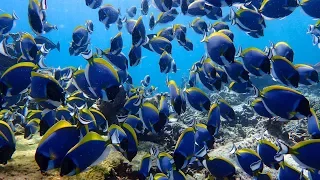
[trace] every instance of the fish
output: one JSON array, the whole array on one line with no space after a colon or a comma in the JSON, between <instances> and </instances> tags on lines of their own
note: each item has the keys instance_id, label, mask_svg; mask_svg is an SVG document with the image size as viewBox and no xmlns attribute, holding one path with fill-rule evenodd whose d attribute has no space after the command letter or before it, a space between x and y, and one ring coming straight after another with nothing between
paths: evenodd
<instances>
[{"instance_id":1,"label":"fish","mask_svg":"<svg viewBox=\"0 0 320 180\"><path fill-rule=\"evenodd\" d=\"M144 24L142 20L142 16L141 15L135 24L132 31L132 45L134 45L136 47L140 46L148 42L148 40L146 34L146 30Z\"/></svg>"},{"instance_id":2,"label":"fish","mask_svg":"<svg viewBox=\"0 0 320 180\"><path fill-rule=\"evenodd\" d=\"M148 87L150 85L151 77L148 75L146 75L142 81L141 79L141 85L144 87Z\"/></svg>"},{"instance_id":3,"label":"fish","mask_svg":"<svg viewBox=\"0 0 320 180\"><path fill-rule=\"evenodd\" d=\"M39 59L39 54L40 52L38 48L35 40L33 36L27 33L23 35L22 36L20 40L20 46L22 55L23 56L19 57L18 62L20 62L25 61L38 63Z\"/></svg>"},{"instance_id":4,"label":"fish","mask_svg":"<svg viewBox=\"0 0 320 180\"><path fill-rule=\"evenodd\" d=\"M24 139L31 139L38 131L39 133L40 127L40 119L32 119L26 124L25 128L24 137Z\"/></svg>"},{"instance_id":5,"label":"fish","mask_svg":"<svg viewBox=\"0 0 320 180\"><path fill-rule=\"evenodd\" d=\"M15 21L19 19L19 18L15 12L13 12L12 15L11 15L7 13L0 14L0 35L3 35L9 33L11 31L15 24Z\"/></svg>"},{"instance_id":6,"label":"fish","mask_svg":"<svg viewBox=\"0 0 320 180\"><path fill-rule=\"evenodd\" d=\"M227 23L220 21L218 21L214 23L210 26L210 29L212 29L217 32L221 30L225 29L229 30L229 28L228 24L225 24Z\"/></svg>"},{"instance_id":7,"label":"fish","mask_svg":"<svg viewBox=\"0 0 320 180\"><path fill-rule=\"evenodd\" d=\"M43 173L49 170L57 168L61 166L64 158L68 151L78 143L79 139L79 132L77 128L73 126L68 122L64 120L62 120L53 125L49 130L45 133L40 141L36 150L35 157L36 162Z\"/></svg>"},{"instance_id":8,"label":"fish","mask_svg":"<svg viewBox=\"0 0 320 180\"><path fill-rule=\"evenodd\" d=\"M232 163L227 159L223 157L206 157L202 162L202 163L206 169L210 172L211 176L217 178L228 178L234 176L236 173L236 169L233 163Z\"/></svg>"},{"instance_id":9,"label":"fish","mask_svg":"<svg viewBox=\"0 0 320 180\"><path fill-rule=\"evenodd\" d=\"M149 175L150 170L152 166L151 154L150 153L146 153L148 154L145 154L142 158L140 162L139 170L138 171L138 175L139 179L146 179Z\"/></svg>"},{"instance_id":10,"label":"fish","mask_svg":"<svg viewBox=\"0 0 320 180\"><path fill-rule=\"evenodd\" d=\"M2 121L0 121L0 140L1 146L0 151L2 152L0 156L0 164L6 165L8 161L12 158L12 156L16 149L16 142L14 134L10 126L6 122Z\"/></svg>"},{"instance_id":11,"label":"fish","mask_svg":"<svg viewBox=\"0 0 320 180\"><path fill-rule=\"evenodd\" d=\"M79 142L70 149L64 157L61 163L60 174L60 176L72 176L80 173L89 167L92 166L99 164L102 161L109 155L110 149L109 143L104 140L98 133L93 132L89 132L86 136L82 138Z\"/></svg>"},{"instance_id":12,"label":"fish","mask_svg":"<svg viewBox=\"0 0 320 180\"><path fill-rule=\"evenodd\" d=\"M266 87L261 91L255 87L255 92L256 96L261 98L268 112L274 116L278 116L284 119L290 120L293 119L297 119L307 117L307 118L312 116L310 109L310 105L308 99L303 95L299 92L290 88L278 85L274 85Z\"/></svg>"},{"instance_id":13,"label":"fish","mask_svg":"<svg viewBox=\"0 0 320 180\"><path fill-rule=\"evenodd\" d=\"M141 11L142 15L147 15L149 10L149 0L141 0Z\"/></svg>"},{"instance_id":14,"label":"fish","mask_svg":"<svg viewBox=\"0 0 320 180\"><path fill-rule=\"evenodd\" d=\"M160 171L165 174L169 174L173 169L173 166L171 162L173 159L173 157L169 154L165 152L162 152L160 153L156 156L157 166Z\"/></svg>"},{"instance_id":15,"label":"fish","mask_svg":"<svg viewBox=\"0 0 320 180\"><path fill-rule=\"evenodd\" d=\"M231 24L234 25L236 24L240 29L244 31L250 36L256 38L260 38L258 37L264 36L264 28L266 28L266 25L263 16L257 11L259 10L253 10L244 8L240 9L236 12L231 8L230 12L230 16L229 19L231 20Z\"/></svg>"},{"instance_id":16,"label":"fish","mask_svg":"<svg viewBox=\"0 0 320 180\"><path fill-rule=\"evenodd\" d=\"M159 118L161 119L160 121L165 123L166 126L168 119L169 121L170 114L169 105L167 99L168 94L162 93L161 92L160 97L161 95L158 107L159 111Z\"/></svg>"},{"instance_id":17,"label":"fish","mask_svg":"<svg viewBox=\"0 0 320 180\"><path fill-rule=\"evenodd\" d=\"M98 12L99 17L99 21L103 23L104 24L106 29L109 29L111 24L112 24L116 23L119 18L120 13L120 9L115 9L113 6L109 4L106 4L101 6Z\"/></svg>"},{"instance_id":18,"label":"fish","mask_svg":"<svg viewBox=\"0 0 320 180\"><path fill-rule=\"evenodd\" d=\"M298 170L292 166L285 162L283 162L280 164L280 168L277 176L277 179L281 180L288 179L298 179L296 178L303 180L307 180L307 178Z\"/></svg>"},{"instance_id":19,"label":"fish","mask_svg":"<svg viewBox=\"0 0 320 180\"><path fill-rule=\"evenodd\" d=\"M122 19L120 18L122 17L119 17L116 23L117 25L117 27L119 31L123 28L123 24L124 20Z\"/></svg>"},{"instance_id":20,"label":"fish","mask_svg":"<svg viewBox=\"0 0 320 180\"><path fill-rule=\"evenodd\" d=\"M257 98L249 105L253 108L254 112L260 116L268 118L272 118L274 116L271 114L270 113L265 106L261 98Z\"/></svg>"},{"instance_id":21,"label":"fish","mask_svg":"<svg viewBox=\"0 0 320 180\"><path fill-rule=\"evenodd\" d=\"M85 76L88 83L89 87L91 87L93 92L97 95L97 97L101 98L106 101L109 100L113 100L119 91L120 80L117 72L111 64L107 61L101 58L94 58L91 60L89 60L85 70ZM106 77L102 82L100 78L101 76Z\"/></svg>"},{"instance_id":22,"label":"fish","mask_svg":"<svg viewBox=\"0 0 320 180\"><path fill-rule=\"evenodd\" d=\"M101 49L97 48L97 53L99 57L103 57L105 61L107 61L116 69L114 70L118 70L127 71L128 67L128 60L124 53L122 52L121 52L117 55L112 55L114 54L110 53L110 49L107 49L103 51ZM119 71L118 72L118 76L120 77Z\"/></svg>"},{"instance_id":23,"label":"fish","mask_svg":"<svg viewBox=\"0 0 320 180\"><path fill-rule=\"evenodd\" d=\"M230 64L234 62L235 52L236 51L234 45L232 41L229 37L224 34L220 32L216 32L209 35L211 36L206 37L202 40L206 45L206 51L211 59L215 62L220 65L226 65Z\"/></svg>"},{"instance_id":24,"label":"fish","mask_svg":"<svg viewBox=\"0 0 320 180\"><path fill-rule=\"evenodd\" d=\"M161 73L165 73L166 74L171 72L176 73L177 69L176 64L174 60L170 54L165 51L164 51L161 56L159 62L160 71Z\"/></svg>"},{"instance_id":25,"label":"fish","mask_svg":"<svg viewBox=\"0 0 320 180\"><path fill-rule=\"evenodd\" d=\"M313 85L319 83L319 76L317 71L312 67L308 65L302 64L296 64L295 67L298 72L300 77L299 80L299 84L306 85Z\"/></svg>"},{"instance_id":26,"label":"fish","mask_svg":"<svg viewBox=\"0 0 320 180\"><path fill-rule=\"evenodd\" d=\"M129 97L123 107L127 110L129 114L133 114L134 115L138 113L140 106L142 102L141 103L141 99L139 95L133 95L135 96L131 96L130 99Z\"/></svg>"},{"instance_id":27,"label":"fish","mask_svg":"<svg viewBox=\"0 0 320 180\"><path fill-rule=\"evenodd\" d=\"M210 133L207 125L199 123L195 125L194 128L196 132L195 135L195 141L196 143L195 148L195 152L200 152L203 148L207 148L211 149L212 148L215 141L214 135ZM195 155L199 158L200 159L199 155Z\"/></svg>"},{"instance_id":28,"label":"fish","mask_svg":"<svg viewBox=\"0 0 320 180\"><path fill-rule=\"evenodd\" d=\"M115 124L112 124L108 129L108 136L112 138L111 139L112 144L115 148L117 150L122 153L126 153L125 152L128 148L128 137L125 131L119 126Z\"/></svg>"},{"instance_id":29,"label":"fish","mask_svg":"<svg viewBox=\"0 0 320 180\"><path fill-rule=\"evenodd\" d=\"M87 26L87 30L91 35L93 33L94 29L94 25L92 20L87 20L85 24L86 28Z\"/></svg>"},{"instance_id":30,"label":"fish","mask_svg":"<svg viewBox=\"0 0 320 180\"><path fill-rule=\"evenodd\" d=\"M271 53L268 51L271 51L272 55L275 56L281 56L286 58L291 62L293 62L294 58L294 52L293 50L288 43L284 42L279 42L275 44L271 43L270 48L266 48L265 52L268 54Z\"/></svg>"},{"instance_id":31,"label":"fish","mask_svg":"<svg viewBox=\"0 0 320 180\"><path fill-rule=\"evenodd\" d=\"M187 11L188 15L195 16L204 16L210 13L213 7L213 6L204 0L198 0L196 1L195 1L190 4L189 3L188 9Z\"/></svg>"},{"instance_id":32,"label":"fish","mask_svg":"<svg viewBox=\"0 0 320 180\"><path fill-rule=\"evenodd\" d=\"M94 90L90 87L88 82L87 81L85 74L85 70L77 70L73 75L72 83L77 89L78 90L82 92L88 97L93 99L97 98L97 95Z\"/></svg>"},{"instance_id":33,"label":"fish","mask_svg":"<svg viewBox=\"0 0 320 180\"><path fill-rule=\"evenodd\" d=\"M128 10L127 8L127 12L128 16L132 18L136 15L137 11L137 7L135 6L130 7Z\"/></svg>"},{"instance_id":34,"label":"fish","mask_svg":"<svg viewBox=\"0 0 320 180\"><path fill-rule=\"evenodd\" d=\"M241 57L243 62L243 66L247 72L248 71L251 75L252 74L256 76L261 76L265 74L270 74L270 69L271 63L270 65L270 60L272 57L272 53L266 54L264 52L257 48L253 47L250 48L248 48L242 51L242 48L239 48L239 50L236 56L239 57Z\"/></svg>"},{"instance_id":35,"label":"fish","mask_svg":"<svg viewBox=\"0 0 320 180\"><path fill-rule=\"evenodd\" d=\"M319 48L320 44L319 46L320 29L319 27L320 21L318 21L313 25L309 25L307 32L307 34L311 34L312 38L312 42L314 46L317 45L318 45Z\"/></svg>"},{"instance_id":36,"label":"fish","mask_svg":"<svg viewBox=\"0 0 320 180\"><path fill-rule=\"evenodd\" d=\"M153 30L156 24L155 18L153 14L154 13L151 13L149 21L149 29L152 30Z\"/></svg>"},{"instance_id":37,"label":"fish","mask_svg":"<svg viewBox=\"0 0 320 180\"><path fill-rule=\"evenodd\" d=\"M49 109L45 109L45 110L41 112L41 116L39 126L40 124L40 131L39 129L40 135L41 136L43 136L56 122L56 111L54 110Z\"/></svg>"},{"instance_id":38,"label":"fish","mask_svg":"<svg viewBox=\"0 0 320 180\"><path fill-rule=\"evenodd\" d=\"M125 157L131 162L133 158L137 155L138 149L138 139L135 130L128 124L124 123L122 126L122 127L126 134L128 139L128 148L125 152Z\"/></svg>"},{"instance_id":39,"label":"fish","mask_svg":"<svg viewBox=\"0 0 320 180\"><path fill-rule=\"evenodd\" d=\"M257 149L256 150L259 155L261 158L263 163L267 166L274 169L278 170L280 167L280 165L278 161L274 158L279 150L279 148L274 144L268 140L264 139L258 141Z\"/></svg>"},{"instance_id":40,"label":"fish","mask_svg":"<svg viewBox=\"0 0 320 180\"><path fill-rule=\"evenodd\" d=\"M187 15L188 11L188 7L190 3L189 2L188 0L181 0L181 4L180 5L181 11L183 15Z\"/></svg>"},{"instance_id":41,"label":"fish","mask_svg":"<svg viewBox=\"0 0 320 180\"><path fill-rule=\"evenodd\" d=\"M120 31L115 37L111 38L110 43L110 48L109 53L113 54L114 55L118 55L122 52L123 46L123 41L122 34Z\"/></svg>"},{"instance_id":42,"label":"fish","mask_svg":"<svg viewBox=\"0 0 320 180\"><path fill-rule=\"evenodd\" d=\"M175 81L173 80L167 80L167 85L169 89L170 102L171 106L173 106L174 111L179 115L184 112L183 107L184 101L185 101L182 96L180 92L180 90L177 85Z\"/></svg>"},{"instance_id":43,"label":"fish","mask_svg":"<svg viewBox=\"0 0 320 180\"><path fill-rule=\"evenodd\" d=\"M129 53L128 57L129 56L130 65L131 67L138 66L141 62L142 58L143 60L141 46L135 47L136 46L131 46Z\"/></svg>"},{"instance_id":44,"label":"fish","mask_svg":"<svg viewBox=\"0 0 320 180\"><path fill-rule=\"evenodd\" d=\"M190 25L196 33L204 35L205 34L208 32L208 26L206 22L199 17L198 17L194 19Z\"/></svg>"},{"instance_id":45,"label":"fish","mask_svg":"<svg viewBox=\"0 0 320 180\"><path fill-rule=\"evenodd\" d=\"M175 20L179 13L178 12L176 8L174 8L170 9L170 10L159 14L159 15L156 21L154 22L157 24L164 24L169 23Z\"/></svg>"},{"instance_id":46,"label":"fish","mask_svg":"<svg viewBox=\"0 0 320 180\"><path fill-rule=\"evenodd\" d=\"M74 30L72 36L73 43L77 46L83 46L87 44L89 44L90 41L88 29L83 26L77 26Z\"/></svg>"},{"instance_id":47,"label":"fish","mask_svg":"<svg viewBox=\"0 0 320 180\"><path fill-rule=\"evenodd\" d=\"M95 9L99 8L102 4L103 0L86 0L86 6L91 7L89 8Z\"/></svg>"},{"instance_id":48,"label":"fish","mask_svg":"<svg viewBox=\"0 0 320 180\"><path fill-rule=\"evenodd\" d=\"M211 10L207 15L206 13L206 17L212 20L218 20L222 18L222 9L219 7L217 7L213 6Z\"/></svg>"},{"instance_id":49,"label":"fish","mask_svg":"<svg viewBox=\"0 0 320 180\"><path fill-rule=\"evenodd\" d=\"M194 154L195 146L195 131L193 128L189 127L190 128L186 128L181 135L180 135L175 147L174 154L173 153L174 164L177 170L179 170L185 168L190 162L190 161Z\"/></svg>"},{"instance_id":50,"label":"fish","mask_svg":"<svg viewBox=\"0 0 320 180\"><path fill-rule=\"evenodd\" d=\"M154 52L155 52L160 55L161 55L165 52L169 53L170 55L172 52L172 46L171 42L167 39L163 37L157 36L149 40L148 44L150 49Z\"/></svg>"},{"instance_id":51,"label":"fish","mask_svg":"<svg viewBox=\"0 0 320 180\"><path fill-rule=\"evenodd\" d=\"M231 105L223 99L220 98L218 101L219 109L220 109L220 113L223 118L228 121L234 121L236 117L235 113Z\"/></svg>"},{"instance_id":52,"label":"fish","mask_svg":"<svg viewBox=\"0 0 320 180\"><path fill-rule=\"evenodd\" d=\"M320 140L318 139L313 139L311 140L307 140L301 141L293 146L291 146L291 147L282 141L281 140L277 140L277 145L279 149L278 153L280 156L286 154L291 154L295 159L298 164L303 165L303 167L314 169L319 169L319 165L317 162L319 158L319 156L315 153L313 153L315 149L319 146Z\"/></svg>"},{"instance_id":53,"label":"fish","mask_svg":"<svg viewBox=\"0 0 320 180\"><path fill-rule=\"evenodd\" d=\"M140 118L134 115L128 115L125 121L125 123L130 125L135 131L138 134L142 133L144 129L143 124L143 123Z\"/></svg>"},{"instance_id":54,"label":"fish","mask_svg":"<svg viewBox=\"0 0 320 180\"><path fill-rule=\"evenodd\" d=\"M171 9L173 4L172 0L152 0L152 5L160 11L162 12L166 12L170 10Z\"/></svg>"},{"instance_id":55,"label":"fish","mask_svg":"<svg viewBox=\"0 0 320 180\"><path fill-rule=\"evenodd\" d=\"M83 53L86 52L89 44L86 44L82 46L78 46L73 42L70 43L69 52L70 56L78 56Z\"/></svg>"},{"instance_id":56,"label":"fish","mask_svg":"<svg viewBox=\"0 0 320 180\"><path fill-rule=\"evenodd\" d=\"M191 40L190 39L186 39L186 42L184 44L180 44L181 41L178 41L180 45L182 45L183 46L185 50L189 51L193 51L194 47L194 46Z\"/></svg>"},{"instance_id":57,"label":"fish","mask_svg":"<svg viewBox=\"0 0 320 180\"><path fill-rule=\"evenodd\" d=\"M29 25L30 25L33 32L38 35L45 33L44 28L44 24L46 21L45 11L47 8L46 3L47 5L46 0L41 0L41 2L40 2L37 0L30 0L28 6L28 15Z\"/></svg>"},{"instance_id":58,"label":"fish","mask_svg":"<svg viewBox=\"0 0 320 180\"><path fill-rule=\"evenodd\" d=\"M144 125L144 127L152 133L156 134L160 132L163 128L165 124L166 123L161 121L164 119L160 119L159 115L159 111L157 107L156 108L153 104L146 102L142 104L142 106L139 111L139 116L141 119Z\"/></svg>"},{"instance_id":59,"label":"fish","mask_svg":"<svg viewBox=\"0 0 320 180\"><path fill-rule=\"evenodd\" d=\"M45 49L50 50L57 49L60 53L60 42L55 43L57 44L54 43L49 39L43 36L38 36L34 38L35 41L37 45L38 45L38 44L42 46L43 44L45 45Z\"/></svg>"},{"instance_id":60,"label":"fish","mask_svg":"<svg viewBox=\"0 0 320 180\"><path fill-rule=\"evenodd\" d=\"M226 35L233 41L234 41L234 35L232 31L226 29L222 29L222 30L217 31L220 32Z\"/></svg>"},{"instance_id":61,"label":"fish","mask_svg":"<svg viewBox=\"0 0 320 180\"><path fill-rule=\"evenodd\" d=\"M308 117L308 132L312 137L314 139L320 139L320 129L319 125L320 126L318 118L316 112L311 108L310 110L312 115L309 119Z\"/></svg>"},{"instance_id":62,"label":"fish","mask_svg":"<svg viewBox=\"0 0 320 180\"><path fill-rule=\"evenodd\" d=\"M191 105L190 106L197 110L201 112L208 112L210 108L211 102L206 93L204 93L201 89L194 87L192 87L185 90L184 91L184 92L186 95L187 102Z\"/></svg>"},{"instance_id":63,"label":"fish","mask_svg":"<svg viewBox=\"0 0 320 180\"><path fill-rule=\"evenodd\" d=\"M208 3L216 7L222 7L231 6L233 4L234 0L233 1L229 0L217 0L219 1L211 0L206 0Z\"/></svg>"},{"instance_id":64,"label":"fish","mask_svg":"<svg viewBox=\"0 0 320 180\"><path fill-rule=\"evenodd\" d=\"M304 0L299 3L299 4L303 11L308 15L313 18L320 18L320 16L319 12L318 12L316 7L319 7L319 2L318 2L314 0Z\"/></svg>"},{"instance_id":65,"label":"fish","mask_svg":"<svg viewBox=\"0 0 320 180\"><path fill-rule=\"evenodd\" d=\"M234 62L225 66L224 67L225 71L230 79L231 79L236 82L241 83L248 82L249 80L249 72L245 70L244 66L243 65L240 61L234 61Z\"/></svg>"},{"instance_id":66,"label":"fish","mask_svg":"<svg viewBox=\"0 0 320 180\"><path fill-rule=\"evenodd\" d=\"M31 62L22 62L17 64L16 64L7 69L2 75L1 78L1 82L3 86L2 88L3 88L1 93L5 95L6 96L12 96L24 93L30 85L31 83L31 72L36 71L39 67L33 63Z\"/></svg>"},{"instance_id":67,"label":"fish","mask_svg":"<svg viewBox=\"0 0 320 180\"><path fill-rule=\"evenodd\" d=\"M137 20L133 19L128 19L125 17L122 21L126 23L126 28L128 32L128 33L132 35L134 28L134 27L137 22Z\"/></svg>"},{"instance_id":68,"label":"fish","mask_svg":"<svg viewBox=\"0 0 320 180\"><path fill-rule=\"evenodd\" d=\"M260 13L267 19L279 19L284 18L292 13L299 5L297 1L293 0L285 1L287 2L276 0L269 1L267 0L263 0L263 1L259 10Z\"/></svg>"},{"instance_id":69,"label":"fish","mask_svg":"<svg viewBox=\"0 0 320 180\"><path fill-rule=\"evenodd\" d=\"M39 102L43 102L45 103L41 105L45 106L44 104L47 104L46 107L54 109L58 107L62 104L63 106L65 103L65 93L63 89L60 85L58 81L57 81L52 77L35 72L31 72L31 87L30 96L35 99L35 101Z\"/></svg>"},{"instance_id":70,"label":"fish","mask_svg":"<svg viewBox=\"0 0 320 180\"><path fill-rule=\"evenodd\" d=\"M71 114L74 113L70 111L67 107L61 106L60 107L56 109L56 119L61 120L63 119L68 121L70 122L72 118L73 118Z\"/></svg>"},{"instance_id":71,"label":"fish","mask_svg":"<svg viewBox=\"0 0 320 180\"><path fill-rule=\"evenodd\" d=\"M221 122L220 116L220 108L218 104L215 103L211 105L210 108L208 115L207 129L211 136L213 136L213 137L217 135L219 131Z\"/></svg>"},{"instance_id":72,"label":"fish","mask_svg":"<svg viewBox=\"0 0 320 180\"><path fill-rule=\"evenodd\" d=\"M57 25L53 25L50 23L46 21L43 26L45 26L43 28L45 33L48 33L52 31L53 30L58 30L58 29Z\"/></svg>"},{"instance_id":73,"label":"fish","mask_svg":"<svg viewBox=\"0 0 320 180\"><path fill-rule=\"evenodd\" d=\"M86 104L86 100L84 98L73 96L71 96L67 98L66 101L67 105L72 108L75 107L75 106L80 107Z\"/></svg>"},{"instance_id":74,"label":"fish","mask_svg":"<svg viewBox=\"0 0 320 180\"><path fill-rule=\"evenodd\" d=\"M104 115L98 110L93 108L91 108L89 109L92 115L93 115L96 122L98 128L104 132L109 128L108 122Z\"/></svg>"},{"instance_id":75,"label":"fish","mask_svg":"<svg viewBox=\"0 0 320 180\"><path fill-rule=\"evenodd\" d=\"M236 160L239 165L244 172L253 177L254 176L258 176L263 170L263 164L261 158L254 150L245 148L243 149L238 149L238 151L234 145L232 152L234 153L234 155Z\"/></svg>"},{"instance_id":76,"label":"fish","mask_svg":"<svg viewBox=\"0 0 320 180\"><path fill-rule=\"evenodd\" d=\"M252 91L253 89L253 87L251 83L249 82L245 82L241 83L233 81L232 81L229 86L229 89L237 93L248 93Z\"/></svg>"},{"instance_id":77,"label":"fish","mask_svg":"<svg viewBox=\"0 0 320 180\"><path fill-rule=\"evenodd\" d=\"M294 87L298 87L299 81L300 81L300 77L299 73L296 69L294 65L287 59L285 57L279 56L273 56L271 60L271 75L273 78L275 80L288 86L290 85Z\"/></svg>"}]
</instances>

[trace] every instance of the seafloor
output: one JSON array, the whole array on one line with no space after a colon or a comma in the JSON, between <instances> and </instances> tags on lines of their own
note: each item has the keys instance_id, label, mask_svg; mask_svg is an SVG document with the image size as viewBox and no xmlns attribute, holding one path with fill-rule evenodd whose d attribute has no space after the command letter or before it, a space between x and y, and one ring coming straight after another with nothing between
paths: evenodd
<instances>
[{"instance_id":1,"label":"seafloor","mask_svg":"<svg viewBox=\"0 0 320 180\"><path fill-rule=\"evenodd\" d=\"M197 112L189 108L188 111L179 118L178 121L170 122L165 129L163 133L157 136L139 137L139 152L132 162L128 162L119 152L112 152L105 161L74 177L60 177L58 170L53 170L41 175L39 168L34 159L34 154L41 137L37 135L30 140L25 140L22 135L16 135L17 147L12 159L5 165L0 167L0 179L6 180L15 179L75 179L79 180L84 179L136 179L136 172L140 164L140 160L145 153L148 152L151 146L155 145L159 147L160 151L173 152L175 144L182 131L186 126L181 120L187 121L194 118L197 122L206 122L206 115ZM233 122L223 122L214 149L210 151L209 156L221 156L231 159L229 152L234 142L237 147L256 149L257 139L262 136L270 140L282 139L291 145L302 140L309 138L306 125L306 120L286 122L279 122L267 119L257 116L247 104L247 100L248 94L238 94L225 90L220 92L211 94L212 100L216 99L218 95L224 98L231 104L235 111L237 116L237 120ZM314 108L318 116L320 115L320 95L319 86L304 88L304 87L297 89L301 92L309 99L312 108ZM204 168L199 170L192 168L184 170L188 179L194 179L201 180L208 178L208 173ZM236 179L252 179L239 169ZM298 168L298 166L289 155L284 158L286 162L293 165ZM276 171L269 169L265 166L264 172L269 172L276 178ZM150 172L155 173L157 168L153 168Z\"/></svg>"}]
</instances>

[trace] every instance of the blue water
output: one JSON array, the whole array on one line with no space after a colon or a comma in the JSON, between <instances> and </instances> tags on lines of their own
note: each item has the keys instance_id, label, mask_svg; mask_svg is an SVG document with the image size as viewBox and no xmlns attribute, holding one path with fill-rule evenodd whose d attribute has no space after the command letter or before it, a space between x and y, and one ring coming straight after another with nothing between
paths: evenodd
<instances>
[{"instance_id":1,"label":"blue water","mask_svg":"<svg viewBox=\"0 0 320 180\"><path fill-rule=\"evenodd\" d=\"M57 67L76 66L85 67L86 61L81 57L70 56L68 51L70 42L72 41L72 33L75 27L79 25L84 25L86 20L93 20L95 28L94 32L91 36L91 46L94 50L96 46L104 50L110 46L110 38L116 35L118 32L116 25L112 25L110 29L106 30L104 26L98 19L98 9L93 10L86 6L84 0L47 0L48 7L47 14L47 18L50 23L58 26L59 30L51 32L45 35L54 42L61 42L61 53L55 50L50 52L45 62L49 66ZM311 36L305 33L309 24L313 24L316 22L304 13L301 8L297 8L291 15L281 20L266 21L267 27L264 32L264 37L257 39L248 36L236 26L230 26L235 36L234 42L236 47L242 46L244 48L253 46L263 49L272 42L285 41L294 49L295 54L294 63L314 64L320 61L320 50L317 46L313 46ZM187 37L194 43L194 51L187 52L183 47L179 46L176 40L172 41L173 45L172 55L176 62L179 70L176 74L170 74L170 79L176 80L178 84L181 82L181 76L188 76L188 70L194 62L200 59L204 52L204 44L201 43L202 36L195 33L192 29L188 29ZM129 67L129 72L133 78L135 84L138 84L143 77L148 74L151 76L153 85L159 88L160 91L166 91L165 80L166 76L160 73L158 62L160 56L143 48L143 54L144 58L138 67ZM16 25L11 32L25 31L31 33L32 31L29 25L27 13L28 0L1 0L0 9L10 13L14 10L20 19L16 21ZM126 9L132 6L136 6L140 9L140 0L104 0L104 4L111 4L117 8L121 9L122 16L126 15ZM195 18L181 15L171 24L159 25L152 31L146 33L156 33L161 29L177 23L188 25ZM124 41L124 48L123 52L127 55L130 49L131 43L131 37L124 26L122 30ZM149 13L152 11L156 18L160 12L151 6ZM146 27L148 27L149 17L144 16L143 20ZM230 8L224 8L224 16L229 12ZM141 14L139 9L135 18L137 19ZM202 17L211 23L215 22Z\"/></svg>"}]
</instances>

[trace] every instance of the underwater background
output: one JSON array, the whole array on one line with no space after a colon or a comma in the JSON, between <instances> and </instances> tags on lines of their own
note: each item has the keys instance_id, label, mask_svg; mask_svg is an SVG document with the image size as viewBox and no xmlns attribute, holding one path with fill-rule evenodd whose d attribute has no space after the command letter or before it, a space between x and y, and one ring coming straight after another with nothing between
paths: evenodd
<instances>
[{"instance_id":1,"label":"underwater background","mask_svg":"<svg viewBox=\"0 0 320 180\"><path fill-rule=\"evenodd\" d=\"M59 30L51 32L45 35L54 42L60 41L61 45L61 52L53 51L48 55L45 63L49 66L59 67L74 66L78 66L85 67L86 61L80 56L70 56L68 52L69 44L72 40L72 33L75 27L85 24L86 20L92 20L95 27L95 31L91 36L91 46L94 50L96 46L102 49L108 48L110 40L113 37L119 32L115 23L111 26L110 30L106 30L104 26L98 19L98 9L94 10L89 8L83 3L76 0L56 0L47 2L50 9L47 13L51 23L57 25ZM266 21L267 28L265 30L264 36L257 39L251 37L247 35L236 26L229 26L235 37L234 43L236 48L240 47L245 48L253 46L262 49L270 45L270 42L276 42L283 41L288 43L295 51L294 63L306 63L312 65L319 61L319 50L317 46L313 46L311 36L306 34L308 25L315 23L315 20L304 13L301 8L297 8L291 15L281 20L277 20ZM204 44L199 41L204 37L190 30L186 36L194 43L194 50L190 52L186 52L183 47L179 46L177 42L173 40L173 51L172 55L176 62L179 70L176 74L169 75L180 84L181 82L181 76L188 76L188 70L196 60L200 60L205 51ZM158 72L158 55L143 48L142 56L147 57L142 60L141 65L131 68L129 66L129 71L136 84L148 74L153 78L158 80L153 82L154 86L158 87L160 91L166 91L165 80L166 76ZM7 0L3 0L1 9L7 12L15 11L21 17L12 32L25 31L30 32L31 29L28 23L27 12L28 1ZM140 0L104 0L102 4L111 4L116 8L120 8L122 16L126 16L126 10L134 5L140 8ZM157 32L161 29L174 24L185 24L188 28L194 17L179 15L172 23L164 24L158 24L152 32L146 28L148 34ZM123 51L127 55L131 46L131 35L126 32L125 26L121 31L123 32L124 47ZM151 6L149 14L152 12L156 18L160 12ZM225 7L223 10L223 17L230 13L230 8ZM149 20L149 16L143 16L144 24L147 28ZM202 17L209 23L214 23L215 21ZM138 18L141 14L139 8L135 17Z\"/></svg>"}]
</instances>

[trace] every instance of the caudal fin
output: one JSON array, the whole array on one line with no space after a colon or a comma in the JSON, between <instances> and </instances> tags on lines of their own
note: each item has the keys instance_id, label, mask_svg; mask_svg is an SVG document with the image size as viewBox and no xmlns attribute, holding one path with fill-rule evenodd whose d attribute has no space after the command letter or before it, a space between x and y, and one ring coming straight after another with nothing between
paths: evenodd
<instances>
[{"instance_id":1,"label":"caudal fin","mask_svg":"<svg viewBox=\"0 0 320 180\"><path fill-rule=\"evenodd\" d=\"M240 45L237 53L235 56L236 57L241 57L242 51L242 47Z\"/></svg>"},{"instance_id":2,"label":"caudal fin","mask_svg":"<svg viewBox=\"0 0 320 180\"><path fill-rule=\"evenodd\" d=\"M84 59L89 60L93 57L92 50L88 50L86 51L81 53L81 55Z\"/></svg>"},{"instance_id":3,"label":"caudal fin","mask_svg":"<svg viewBox=\"0 0 320 180\"><path fill-rule=\"evenodd\" d=\"M14 20L18 20L19 18L16 14L14 10L12 16Z\"/></svg>"},{"instance_id":4,"label":"caudal fin","mask_svg":"<svg viewBox=\"0 0 320 180\"><path fill-rule=\"evenodd\" d=\"M60 43L59 41L56 45L57 50L60 52Z\"/></svg>"}]
</instances>

